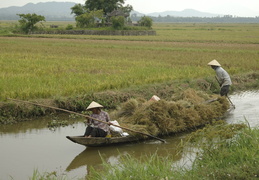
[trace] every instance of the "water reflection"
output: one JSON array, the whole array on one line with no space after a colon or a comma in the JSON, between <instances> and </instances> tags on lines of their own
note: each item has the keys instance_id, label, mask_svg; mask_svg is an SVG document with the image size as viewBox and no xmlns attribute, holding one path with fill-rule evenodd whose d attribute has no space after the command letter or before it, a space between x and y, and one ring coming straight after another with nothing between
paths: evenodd
<instances>
[{"instance_id":1,"label":"water reflection","mask_svg":"<svg viewBox=\"0 0 259 180\"><path fill-rule=\"evenodd\" d=\"M7 125L1 125L0 128L0 136L4 134L12 134L25 133L29 133L34 132L38 130L41 130L47 127L48 122L52 121L53 120L60 120L58 119L65 120L74 122L78 122L82 120L80 118L74 119L70 119L68 114L63 113L65 114L60 114L57 116L51 115L43 117L37 117L37 119L31 120L26 121L15 124Z\"/></svg>"},{"instance_id":2,"label":"water reflection","mask_svg":"<svg viewBox=\"0 0 259 180\"><path fill-rule=\"evenodd\" d=\"M176 160L181 159L181 154L176 152L178 144L185 138L184 134L176 136L166 138L167 143L162 143L156 140L151 140L139 143L125 144L115 146L97 147L88 147L83 151L76 156L67 167L66 170L67 172L83 167L88 172L91 166L97 168L101 165L103 161L111 164L118 164L121 155L129 154L134 157L138 158L144 155L151 155L156 153L161 156L166 156L170 155Z\"/></svg>"}]
</instances>

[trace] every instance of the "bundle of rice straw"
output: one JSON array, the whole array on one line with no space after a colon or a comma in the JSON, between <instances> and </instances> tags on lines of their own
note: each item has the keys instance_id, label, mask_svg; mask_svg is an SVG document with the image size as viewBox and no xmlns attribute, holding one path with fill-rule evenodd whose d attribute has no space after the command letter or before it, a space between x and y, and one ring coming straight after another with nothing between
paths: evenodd
<instances>
[{"instance_id":1,"label":"bundle of rice straw","mask_svg":"<svg viewBox=\"0 0 259 180\"><path fill-rule=\"evenodd\" d=\"M118 121L122 126L127 127L135 131L139 131L157 136L160 135L166 135L183 131L201 126L211 122L216 119L222 117L229 107L229 103L225 97L215 96L217 100L210 103L205 103L210 97L202 92L198 92L192 89L187 89L179 94L174 96L169 100L149 101L142 99L130 99L126 102L122 104L115 114ZM134 135L139 135L131 132L127 132Z\"/></svg>"}]
</instances>

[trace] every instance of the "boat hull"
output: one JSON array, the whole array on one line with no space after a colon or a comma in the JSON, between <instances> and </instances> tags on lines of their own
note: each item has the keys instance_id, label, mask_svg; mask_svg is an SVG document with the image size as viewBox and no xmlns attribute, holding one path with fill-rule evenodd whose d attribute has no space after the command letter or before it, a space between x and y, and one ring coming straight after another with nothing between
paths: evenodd
<instances>
[{"instance_id":1,"label":"boat hull","mask_svg":"<svg viewBox=\"0 0 259 180\"><path fill-rule=\"evenodd\" d=\"M127 137L113 137L109 138L105 137L94 137L88 138L81 136L67 136L65 137L75 143L82 145L91 147L104 146L115 145L117 144L128 143L140 141L145 139L145 138L129 136Z\"/></svg>"}]
</instances>

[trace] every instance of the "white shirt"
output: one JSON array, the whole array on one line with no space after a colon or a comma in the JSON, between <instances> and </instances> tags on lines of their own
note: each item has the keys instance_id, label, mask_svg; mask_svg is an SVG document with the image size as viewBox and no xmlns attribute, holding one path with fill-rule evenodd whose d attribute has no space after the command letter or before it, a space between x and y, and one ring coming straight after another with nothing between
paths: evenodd
<instances>
[{"instance_id":1,"label":"white shirt","mask_svg":"<svg viewBox=\"0 0 259 180\"><path fill-rule=\"evenodd\" d=\"M232 82L228 73L221 67L218 67L215 69L216 73L216 74L221 86L222 87L226 85L231 85L232 83Z\"/></svg>"}]
</instances>

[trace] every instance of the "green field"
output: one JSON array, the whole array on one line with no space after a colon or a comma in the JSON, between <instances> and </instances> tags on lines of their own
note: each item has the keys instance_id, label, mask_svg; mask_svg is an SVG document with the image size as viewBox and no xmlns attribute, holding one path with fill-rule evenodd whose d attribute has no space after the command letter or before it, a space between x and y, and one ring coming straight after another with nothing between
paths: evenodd
<instances>
[{"instance_id":1,"label":"green field","mask_svg":"<svg viewBox=\"0 0 259 180\"><path fill-rule=\"evenodd\" d=\"M157 36L97 36L75 35L24 35L11 33L15 28L17 22L0 21L0 108L0 124L16 123L20 119L42 115L52 112L32 106L28 107L23 104L14 105L6 102L6 97L29 100L46 100L43 104L47 104L49 99L53 100L60 99L55 106L75 111L84 110L92 99L92 93L118 89L98 98L111 98L106 102L100 102L103 106L109 105L114 107L118 102L116 94L126 89L132 89L132 93L137 88L148 93L153 87L157 87L162 95L171 97L172 89L176 86L176 92L187 87L194 80L207 83L214 80L215 72L207 64L210 60L217 59L233 78L233 87L248 83L258 89L259 63L259 24L154 24L153 29L157 31ZM214 141L210 140L208 145L198 147L203 148L204 156L196 159L192 169L173 169L170 158L162 159L156 156L138 160L130 158L116 168L108 166L107 171L90 170L94 178L99 179L104 176L108 179L131 177L151 179L199 179L203 177L210 179L241 179L258 177L258 137L258 130L247 129L237 134L242 138L227 139L213 146ZM72 22L49 22L44 25L56 24L64 28ZM233 128L224 129L220 127L221 132L233 132ZM38 179L42 177L35 172L33 179ZM122 95L123 101L130 96ZM209 136L213 130L208 129ZM109 174L111 168L115 170Z\"/></svg>"},{"instance_id":2,"label":"green field","mask_svg":"<svg viewBox=\"0 0 259 180\"><path fill-rule=\"evenodd\" d=\"M0 100L2 101L8 97L12 98L29 99L45 98L52 99L56 97L67 97L88 94L108 90L118 90L135 86L147 85L157 83L163 83L175 80L188 80L200 78L205 78L216 74L207 64L210 60L217 59L226 70L232 75L240 74L250 72L258 72L259 68L259 24L154 24L153 29L157 31L157 36L97 36L75 35L19 35L8 32L8 26L12 27L15 26L15 22L10 22L0 21L0 29L5 29L0 36L0 64L1 68L0 75ZM66 26L68 22L53 22L50 24L57 24Z\"/></svg>"}]
</instances>

